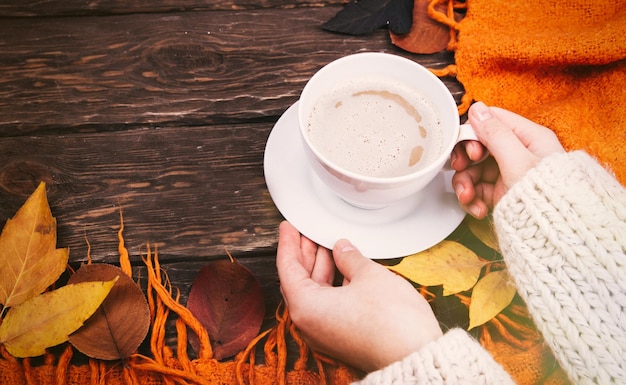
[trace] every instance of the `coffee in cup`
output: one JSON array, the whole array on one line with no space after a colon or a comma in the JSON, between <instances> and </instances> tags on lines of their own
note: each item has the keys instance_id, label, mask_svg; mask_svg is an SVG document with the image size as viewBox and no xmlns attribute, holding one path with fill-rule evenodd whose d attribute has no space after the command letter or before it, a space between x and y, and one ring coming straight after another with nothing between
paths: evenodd
<instances>
[{"instance_id":1,"label":"coffee in cup","mask_svg":"<svg viewBox=\"0 0 626 385\"><path fill-rule=\"evenodd\" d=\"M443 169L456 143L468 139L477 140L469 125L460 125L456 103L444 83L427 69L412 60L391 54L370 52L350 55L331 62L314 74L304 87L298 105L298 123L307 158L314 172L331 190L345 201L359 208L370 209L382 208L413 195L418 199L418 195Z\"/></svg>"},{"instance_id":2,"label":"coffee in cup","mask_svg":"<svg viewBox=\"0 0 626 385\"><path fill-rule=\"evenodd\" d=\"M350 80L336 86L329 93L319 97L311 110L306 123L305 131L312 145L333 164L360 175L385 178L396 177L410 174L432 163L441 153L443 146L443 138L441 134L440 121L431 103L416 90L402 83L393 83L383 79L370 78Z\"/></svg>"}]
</instances>

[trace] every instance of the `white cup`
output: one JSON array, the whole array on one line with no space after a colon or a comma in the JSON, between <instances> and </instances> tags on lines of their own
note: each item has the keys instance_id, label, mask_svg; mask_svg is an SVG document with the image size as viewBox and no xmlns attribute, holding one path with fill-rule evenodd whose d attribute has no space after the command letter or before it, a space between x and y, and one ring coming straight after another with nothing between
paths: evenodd
<instances>
[{"instance_id":1,"label":"white cup","mask_svg":"<svg viewBox=\"0 0 626 385\"><path fill-rule=\"evenodd\" d=\"M306 154L310 164L317 175L334 193L353 206L365 209L376 209L388 206L398 201L420 192L443 170L455 145L461 140L478 140L470 125L460 125L457 107L452 95L442 81L424 67L413 61L399 56L383 53L368 52L350 55L334 61L325 66L312 76L303 89L298 106L298 120ZM436 126L441 130L440 150L423 165L413 171L400 176L371 176L339 165L333 161L314 145L308 133L309 120L316 104L320 98L327 98L337 87L351 81L359 81L365 79L376 79L377 83L401 84L420 94L430 105L439 122Z\"/></svg>"}]
</instances>

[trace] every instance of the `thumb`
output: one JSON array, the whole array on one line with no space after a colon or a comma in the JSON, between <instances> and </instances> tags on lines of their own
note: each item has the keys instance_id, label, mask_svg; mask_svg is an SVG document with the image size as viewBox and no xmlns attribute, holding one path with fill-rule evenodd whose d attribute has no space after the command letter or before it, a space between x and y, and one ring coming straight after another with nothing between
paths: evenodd
<instances>
[{"instance_id":1,"label":"thumb","mask_svg":"<svg viewBox=\"0 0 626 385\"><path fill-rule=\"evenodd\" d=\"M471 106L469 114L469 121L481 143L486 147L497 163L504 184L508 189L539 161L537 157L524 141L529 141L526 127L527 123L518 125L514 119L522 119L516 115L512 121L500 119L504 116L510 120L511 116L499 114L497 109L490 108L480 101Z\"/></svg>"},{"instance_id":2,"label":"thumb","mask_svg":"<svg viewBox=\"0 0 626 385\"><path fill-rule=\"evenodd\" d=\"M471 108L469 114L469 120L480 141L487 148L489 152L495 159L501 169L508 169L518 162L522 158L528 156L529 151L508 123L501 121L490 107L481 102L476 102Z\"/></svg>"},{"instance_id":3,"label":"thumb","mask_svg":"<svg viewBox=\"0 0 626 385\"><path fill-rule=\"evenodd\" d=\"M347 240L341 239L335 243L333 250L333 255L335 262L337 268L347 281L351 281L361 273L366 268L371 264L375 262L363 256L358 249Z\"/></svg>"}]
</instances>

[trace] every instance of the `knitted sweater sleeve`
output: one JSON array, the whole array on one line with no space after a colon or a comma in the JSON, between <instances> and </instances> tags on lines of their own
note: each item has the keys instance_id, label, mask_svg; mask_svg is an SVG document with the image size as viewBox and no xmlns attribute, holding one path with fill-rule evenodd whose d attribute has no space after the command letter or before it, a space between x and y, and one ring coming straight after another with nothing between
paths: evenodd
<instances>
[{"instance_id":1,"label":"knitted sweater sleeve","mask_svg":"<svg viewBox=\"0 0 626 385\"><path fill-rule=\"evenodd\" d=\"M502 253L508 269L538 328L574 384L607 384L625 381L626 372L626 190L604 169L583 151L548 156L512 187L493 210L494 222Z\"/></svg>"},{"instance_id":2,"label":"knitted sweater sleeve","mask_svg":"<svg viewBox=\"0 0 626 385\"><path fill-rule=\"evenodd\" d=\"M371 373L355 385L399 385L404 384L419 385L423 384L434 385L466 385L471 384L492 385L514 385L513 380L481 345L462 329L452 329L441 337L403 359L375 372Z\"/></svg>"}]
</instances>

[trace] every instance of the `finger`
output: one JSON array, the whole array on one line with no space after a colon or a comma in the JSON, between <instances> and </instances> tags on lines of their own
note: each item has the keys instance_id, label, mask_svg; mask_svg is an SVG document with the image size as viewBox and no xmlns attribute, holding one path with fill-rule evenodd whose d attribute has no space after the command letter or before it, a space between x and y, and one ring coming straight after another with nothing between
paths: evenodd
<instances>
[{"instance_id":1,"label":"finger","mask_svg":"<svg viewBox=\"0 0 626 385\"><path fill-rule=\"evenodd\" d=\"M376 263L362 255L358 249L347 240L344 239L337 241L333 249L333 254L336 266L344 277L344 285L347 279L348 282L352 281L373 264L375 265Z\"/></svg>"},{"instance_id":2,"label":"finger","mask_svg":"<svg viewBox=\"0 0 626 385\"><path fill-rule=\"evenodd\" d=\"M470 108L469 115L469 120L477 135L481 141L503 169L515 169L516 163L528 157L529 151L515 133L510 125L500 120L495 114L490 107L481 102L477 102Z\"/></svg>"},{"instance_id":3,"label":"finger","mask_svg":"<svg viewBox=\"0 0 626 385\"><path fill-rule=\"evenodd\" d=\"M478 162L483 160L488 154L487 150L480 142L472 140L463 142L465 150L470 161L474 162Z\"/></svg>"},{"instance_id":4,"label":"finger","mask_svg":"<svg viewBox=\"0 0 626 385\"><path fill-rule=\"evenodd\" d=\"M474 141L463 141L455 146L452 152L450 160L450 166L456 171L461 171L474 164L483 161L489 154L487 150L480 142Z\"/></svg>"},{"instance_id":5,"label":"finger","mask_svg":"<svg viewBox=\"0 0 626 385\"><path fill-rule=\"evenodd\" d=\"M499 174L499 170L495 161L492 157L486 159L483 163L470 167L462 171L455 173L452 179L452 184L460 204L465 205L472 201L476 196L476 192L475 185L482 183L494 183L498 180Z\"/></svg>"},{"instance_id":6,"label":"finger","mask_svg":"<svg viewBox=\"0 0 626 385\"><path fill-rule=\"evenodd\" d=\"M474 188L475 182L474 181L479 179L480 174L475 168L470 168L454 174L452 178L452 185L458 200L461 205L465 205L470 203L475 198L476 194L475 187Z\"/></svg>"},{"instance_id":7,"label":"finger","mask_svg":"<svg viewBox=\"0 0 626 385\"><path fill-rule=\"evenodd\" d=\"M461 204L461 207L468 213L477 219L481 219L487 216L490 208L494 206L496 185L489 183L480 183L475 186L476 194L475 198L466 204Z\"/></svg>"},{"instance_id":8,"label":"finger","mask_svg":"<svg viewBox=\"0 0 626 385\"><path fill-rule=\"evenodd\" d=\"M500 176L500 170L496 161L494 157L490 157L486 158L482 164L475 166L481 170L481 174L480 179L475 182L495 183Z\"/></svg>"},{"instance_id":9,"label":"finger","mask_svg":"<svg viewBox=\"0 0 626 385\"><path fill-rule=\"evenodd\" d=\"M315 264L316 259L316 255L319 246L311 240L306 237L302 235L300 242L301 257L300 259L302 264L306 270L310 273L313 271Z\"/></svg>"},{"instance_id":10,"label":"finger","mask_svg":"<svg viewBox=\"0 0 626 385\"><path fill-rule=\"evenodd\" d=\"M453 150L450 157L450 167L456 171L461 171L468 167L471 163L471 160L468 158L464 143L462 142L456 145Z\"/></svg>"},{"instance_id":11,"label":"finger","mask_svg":"<svg viewBox=\"0 0 626 385\"><path fill-rule=\"evenodd\" d=\"M555 133L551 130L543 126L513 112L497 107L490 107L491 111L499 120L508 122L512 130L523 145L532 151L535 143L555 145L557 149L562 147ZM536 137L541 137L542 140L538 141ZM546 154L537 154L540 155L548 155Z\"/></svg>"},{"instance_id":12,"label":"finger","mask_svg":"<svg viewBox=\"0 0 626 385\"><path fill-rule=\"evenodd\" d=\"M298 288L303 282L310 281L310 273L303 265L300 258L302 253L301 250L301 237L299 232L288 222L284 221L279 225L279 236L276 260L276 264L282 290L285 297L288 297L291 291Z\"/></svg>"},{"instance_id":13,"label":"finger","mask_svg":"<svg viewBox=\"0 0 626 385\"><path fill-rule=\"evenodd\" d=\"M332 286L334 280L335 266L331 254L329 250L321 246L317 248L315 262L311 275L311 279L315 282L323 286Z\"/></svg>"},{"instance_id":14,"label":"finger","mask_svg":"<svg viewBox=\"0 0 626 385\"><path fill-rule=\"evenodd\" d=\"M465 212L478 219L482 219L486 217L489 211L489 207L486 202L479 198L477 198L466 205L460 205Z\"/></svg>"}]
</instances>

